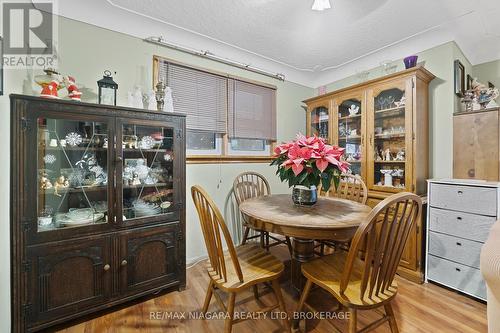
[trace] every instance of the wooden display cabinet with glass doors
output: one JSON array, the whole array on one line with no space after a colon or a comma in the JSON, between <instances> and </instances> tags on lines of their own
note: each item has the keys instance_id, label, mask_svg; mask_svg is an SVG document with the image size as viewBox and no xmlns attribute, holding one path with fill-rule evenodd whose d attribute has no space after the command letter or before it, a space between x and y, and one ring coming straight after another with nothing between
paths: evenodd
<instances>
[{"instance_id":1,"label":"wooden display cabinet with glass doors","mask_svg":"<svg viewBox=\"0 0 500 333\"><path fill-rule=\"evenodd\" d=\"M11 95L11 262L12 332L33 332L41 330L54 330L53 326L150 294L166 290L183 290L185 285L185 115L62 100L54 100L22 95Z\"/></svg>"},{"instance_id":2,"label":"wooden display cabinet with glass doors","mask_svg":"<svg viewBox=\"0 0 500 333\"><path fill-rule=\"evenodd\" d=\"M328 121L330 129L326 138L331 143L345 148L345 158L351 165L351 173L361 176L369 190L367 204L373 207L381 201L392 194L404 191L412 192L426 197L426 181L428 177L428 89L434 75L420 66L361 83L304 101L307 106L307 135L322 133L317 120ZM400 275L417 282L423 282L422 239L422 222L420 219L410 237L402 257L398 271ZM328 110L328 120L318 115Z\"/></svg>"}]
</instances>

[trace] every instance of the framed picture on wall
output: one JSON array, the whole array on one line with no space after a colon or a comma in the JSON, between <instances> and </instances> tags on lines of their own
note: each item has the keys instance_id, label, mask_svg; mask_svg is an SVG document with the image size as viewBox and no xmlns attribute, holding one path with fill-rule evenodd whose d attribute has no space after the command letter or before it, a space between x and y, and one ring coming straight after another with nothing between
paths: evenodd
<instances>
[{"instance_id":1,"label":"framed picture on wall","mask_svg":"<svg viewBox=\"0 0 500 333\"><path fill-rule=\"evenodd\" d=\"M472 89L472 85L473 79L471 75L467 74L467 80L466 89L468 90Z\"/></svg>"},{"instance_id":2,"label":"framed picture on wall","mask_svg":"<svg viewBox=\"0 0 500 333\"><path fill-rule=\"evenodd\" d=\"M462 97L464 93L465 89L465 70L464 66L459 60L455 60L454 65L454 84L455 94L460 97Z\"/></svg>"}]
</instances>

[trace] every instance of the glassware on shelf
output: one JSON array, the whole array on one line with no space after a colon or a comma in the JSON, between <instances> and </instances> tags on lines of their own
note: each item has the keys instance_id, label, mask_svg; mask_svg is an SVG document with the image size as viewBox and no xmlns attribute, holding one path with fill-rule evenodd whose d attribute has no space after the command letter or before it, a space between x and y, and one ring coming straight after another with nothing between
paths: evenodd
<instances>
[{"instance_id":1,"label":"glassware on shelf","mask_svg":"<svg viewBox=\"0 0 500 333\"><path fill-rule=\"evenodd\" d=\"M38 150L37 154L38 182L39 183L37 200L38 212L38 231L43 232L62 228L82 226L99 223L106 223L107 212L97 212L93 207L92 202L99 201L107 202L107 168L108 154L107 149L102 147L102 143L107 136L107 124L103 122L93 122L65 119L40 117L37 122L38 126Z\"/></svg>"},{"instance_id":2,"label":"glassware on shelf","mask_svg":"<svg viewBox=\"0 0 500 333\"><path fill-rule=\"evenodd\" d=\"M382 186L387 189L401 190L405 188L405 174L406 162L405 158L406 146L406 137L405 108L401 108L401 101L405 102L405 90L397 88L390 88L379 93L373 100L375 105L373 131L374 135L375 147L373 154L373 165L371 169L373 173L373 183L369 186Z\"/></svg>"},{"instance_id":3,"label":"glassware on shelf","mask_svg":"<svg viewBox=\"0 0 500 333\"><path fill-rule=\"evenodd\" d=\"M311 112L311 133L316 135L325 139L328 140L329 134L329 110L325 107L321 106L314 108Z\"/></svg>"},{"instance_id":4,"label":"glassware on shelf","mask_svg":"<svg viewBox=\"0 0 500 333\"><path fill-rule=\"evenodd\" d=\"M338 106L338 145L345 149L344 159L351 164L350 169L352 173L360 175L362 174L363 158L361 153L362 115L364 111L362 108L362 101L358 98L349 98L340 102Z\"/></svg>"},{"instance_id":5,"label":"glassware on shelf","mask_svg":"<svg viewBox=\"0 0 500 333\"><path fill-rule=\"evenodd\" d=\"M393 107L395 99L395 97L393 96L388 96L386 101L387 105L387 107L388 109Z\"/></svg>"},{"instance_id":6,"label":"glassware on shelf","mask_svg":"<svg viewBox=\"0 0 500 333\"><path fill-rule=\"evenodd\" d=\"M127 220L166 214L173 203L173 168L172 163L174 159L173 152L173 128L124 124L122 141L127 142L125 147L132 147L123 150L122 180L123 186L123 215Z\"/></svg>"}]
</instances>

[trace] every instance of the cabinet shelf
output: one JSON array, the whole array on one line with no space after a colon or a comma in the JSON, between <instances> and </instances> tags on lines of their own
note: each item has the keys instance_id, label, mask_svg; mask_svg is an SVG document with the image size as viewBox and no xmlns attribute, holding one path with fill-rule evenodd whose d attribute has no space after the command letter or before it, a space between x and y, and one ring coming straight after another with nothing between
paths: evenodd
<instances>
[{"instance_id":1,"label":"cabinet shelf","mask_svg":"<svg viewBox=\"0 0 500 333\"><path fill-rule=\"evenodd\" d=\"M380 164L404 164L407 162L405 161L374 161L375 163Z\"/></svg>"},{"instance_id":2,"label":"cabinet shelf","mask_svg":"<svg viewBox=\"0 0 500 333\"><path fill-rule=\"evenodd\" d=\"M144 188L159 187L163 187L173 183L174 182L169 182L165 183L161 183L149 184L131 185L123 185L122 189L133 189Z\"/></svg>"},{"instance_id":3,"label":"cabinet shelf","mask_svg":"<svg viewBox=\"0 0 500 333\"><path fill-rule=\"evenodd\" d=\"M406 135L405 131L400 133L380 134L376 134L375 136L375 139L382 140L386 139L399 138L404 138Z\"/></svg>"},{"instance_id":4,"label":"cabinet shelf","mask_svg":"<svg viewBox=\"0 0 500 333\"><path fill-rule=\"evenodd\" d=\"M379 110L375 110L375 114L378 114L388 112L397 111L401 111L405 110L405 106L398 106L400 107L395 107L384 109Z\"/></svg>"},{"instance_id":5,"label":"cabinet shelf","mask_svg":"<svg viewBox=\"0 0 500 333\"><path fill-rule=\"evenodd\" d=\"M96 192L103 191L107 189L107 186L87 186L83 187L79 187L75 188L71 187L65 188L59 188L57 191L58 194L73 193L80 193L84 191L87 192ZM51 189L41 190L39 191L39 195L54 194L55 194L55 190L56 189L52 188Z\"/></svg>"},{"instance_id":6,"label":"cabinet shelf","mask_svg":"<svg viewBox=\"0 0 500 333\"><path fill-rule=\"evenodd\" d=\"M125 153L132 153L136 152L151 153L172 153L172 151L168 149L157 148L149 149L140 149L126 148L122 150L124 154Z\"/></svg>"},{"instance_id":7,"label":"cabinet shelf","mask_svg":"<svg viewBox=\"0 0 500 333\"><path fill-rule=\"evenodd\" d=\"M339 141L342 140L361 140L361 136L357 135L355 136L343 136L339 137Z\"/></svg>"},{"instance_id":8,"label":"cabinet shelf","mask_svg":"<svg viewBox=\"0 0 500 333\"><path fill-rule=\"evenodd\" d=\"M340 120L338 121L347 120L360 120L361 114L356 114L358 115L349 116L345 116L337 118Z\"/></svg>"},{"instance_id":9,"label":"cabinet shelf","mask_svg":"<svg viewBox=\"0 0 500 333\"><path fill-rule=\"evenodd\" d=\"M80 146L74 147L67 147L69 146L64 147L56 146L58 147L44 146L39 146L39 150L52 151L77 151L81 152L86 151L105 151L109 150L107 148L99 147L91 147L93 146L87 147L78 147Z\"/></svg>"}]
</instances>

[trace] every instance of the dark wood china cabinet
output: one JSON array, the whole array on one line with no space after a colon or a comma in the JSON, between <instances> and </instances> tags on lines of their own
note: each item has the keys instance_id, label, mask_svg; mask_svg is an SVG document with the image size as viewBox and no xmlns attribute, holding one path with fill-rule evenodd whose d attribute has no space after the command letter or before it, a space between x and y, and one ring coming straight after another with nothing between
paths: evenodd
<instances>
[{"instance_id":1,"label":"dark wood china cabinet","mask_svg":"<svg viewBox=\"0 0 500 333\"><path fill-rule=\"evenodd\" d=\"M149 294L163 290L182 290L185 286L185 118L179 114L40 98L20 95L11 95L11 266L12 332L37 331Z\"/></svg>"}]
</instances>

